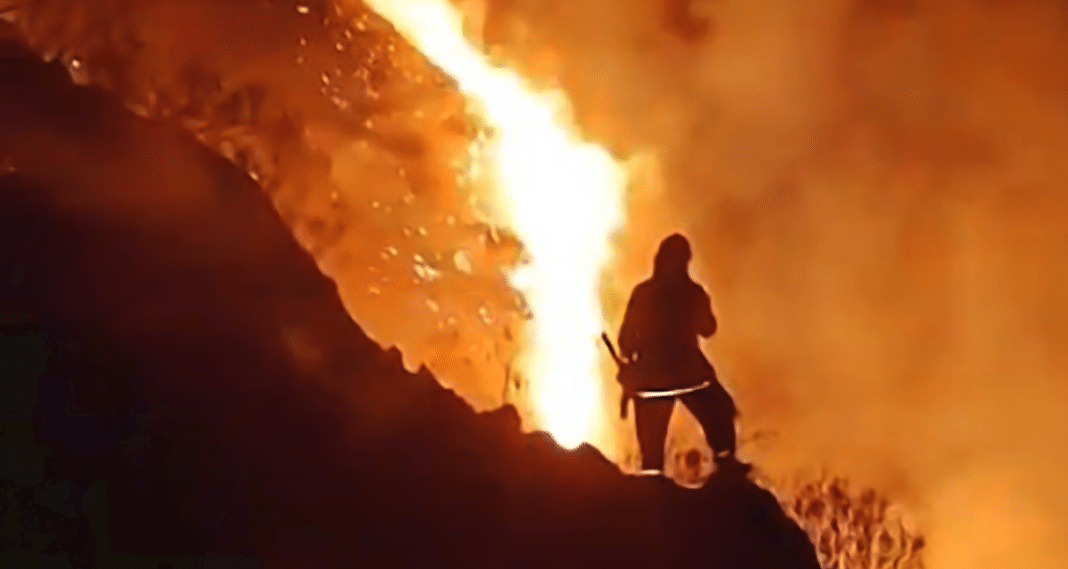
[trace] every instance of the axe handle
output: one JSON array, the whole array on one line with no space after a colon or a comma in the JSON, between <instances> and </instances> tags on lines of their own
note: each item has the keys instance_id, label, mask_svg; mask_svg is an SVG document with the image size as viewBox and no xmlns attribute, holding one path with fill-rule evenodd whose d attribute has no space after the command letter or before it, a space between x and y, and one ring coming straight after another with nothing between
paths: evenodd
<instances>
[{"instance_id":1,"label":"axe handle","mask_svg":"<svg viewBox=\"0 0 1068 569\"><path fill-rule=\"evenodd\" d=\"M601 338L607 347L611 356L618 366L622 366L626 364L624 363L618 355L613 344L608 336L606 332L602 332Z\"/></svg>"},{"instance_id":2,"label":"axe handle","mask_svg":"<svg viewBox=\"0 0 1068 569\"><path fill-rule=\"evenodd\" d=\"M611 356L615 362L621 369L628 364L619 357L607 333L602 332L601 338L609 351ZM628 414L628 403L632 396L625 390L621 399L620 406L620 416L622 419L626 419Z\"/></svg>"}]
</instances>

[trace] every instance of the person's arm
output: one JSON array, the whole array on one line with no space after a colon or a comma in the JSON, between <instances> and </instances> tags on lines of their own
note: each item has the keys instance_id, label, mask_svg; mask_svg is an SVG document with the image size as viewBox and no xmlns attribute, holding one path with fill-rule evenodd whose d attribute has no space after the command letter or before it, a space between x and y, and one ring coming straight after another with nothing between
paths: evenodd
<instances>
[{"instance_id":1,"label":"person's arm","mask_svg":"<svg viewBox=\"0 0 1068 569\"><path fill-rule=\"evenodd\" d=\"M715 334L718 329L718 323L711 306L711 300L707 292L702 287L700 290L697 323L697 331L700 336L706 338L710 337Z\"/></svg>"}]
</instances>

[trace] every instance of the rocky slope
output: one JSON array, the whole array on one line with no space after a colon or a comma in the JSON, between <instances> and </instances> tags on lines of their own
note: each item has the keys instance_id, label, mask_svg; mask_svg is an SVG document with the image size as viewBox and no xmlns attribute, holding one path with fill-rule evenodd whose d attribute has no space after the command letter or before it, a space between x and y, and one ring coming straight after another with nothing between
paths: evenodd
<instances>
[{"instance_id":1,"label":"rocky slope","mask_svg":"<svg viewBox=\"0 0 1068 569\"><path fill-rule=\"evenodd\" d=\"M347 315L333 284L297 244L255 182L179 128L136 118L103 92L73 86L62 66L47 64L10 42L0 50L0 305L5 380L3 450L21 462L5 471L6 547L16 556L65 555L73 566L112 566L120 553L146 556L234 554L266 567L775 567L818 568L813 548L802 531L784 514L771 494L742 476L716 475L702 491L685 490L666 480L626 477L591 447L565 454L543 435L522 435L512 409L478 415L424 371L404 370L398 352L376 346ZM30 491L48 515L21 506Z\"/></svg>"}]
</instances>

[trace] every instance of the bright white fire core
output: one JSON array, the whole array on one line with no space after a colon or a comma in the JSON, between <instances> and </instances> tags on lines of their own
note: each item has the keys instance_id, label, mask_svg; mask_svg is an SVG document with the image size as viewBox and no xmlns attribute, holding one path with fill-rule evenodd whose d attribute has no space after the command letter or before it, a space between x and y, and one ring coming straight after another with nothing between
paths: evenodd
<instances>
[{"instance_id":1,"label":"bright white fire core","mask_svg":"<svg viewBox=\"0 0 1068 569\"><path fill-rule=\"evenodd\" d=\"M496 222L514 233L523 244L530 260L510 275L510 283L523 294L534 318L518 368L528 380L530 402L539 428L546 430L566 449L591 440L606 415L598 338L605 324L600 295L601 277L612 256L611 236L623 223L627 177L625 169L604 148L583 141L573 124L567 97L558 91L537 92L515 71L495 67L464 35L462 14L447 0L368 0L368 5L391 23L411 43L454 80L490 134L472 155L473 165L493 188L490 199Z\"/></svg>"}]
</instances>

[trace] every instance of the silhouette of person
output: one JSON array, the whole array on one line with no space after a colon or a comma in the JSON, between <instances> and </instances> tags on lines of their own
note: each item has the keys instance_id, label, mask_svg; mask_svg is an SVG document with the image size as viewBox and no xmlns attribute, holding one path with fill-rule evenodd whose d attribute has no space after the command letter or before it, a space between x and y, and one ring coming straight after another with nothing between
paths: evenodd
<instances>
[{"instance_id":1,"label":"silhouette of person","mask_svg":"<svg viewBox=\"0 0 1068 569\"><path fill-rule=\"evenodd\" d=\"M691 279L688 269L692 254L689 241L678 233L663 240L656 255L653 276L635 288L630 299L617 341L621 354L632 366L632 373L619 376L635 384L623 387L633 392L635 422L644 471L662 472L668 425L676 398L686 405L700 423L717 465L728 459L734 459L736 448L735 420L737 412L733 399L718 381L715 370L700 349L698 337L712 337L718 327L709 296L702 286Z\"/></svg>"}]
</instances>

